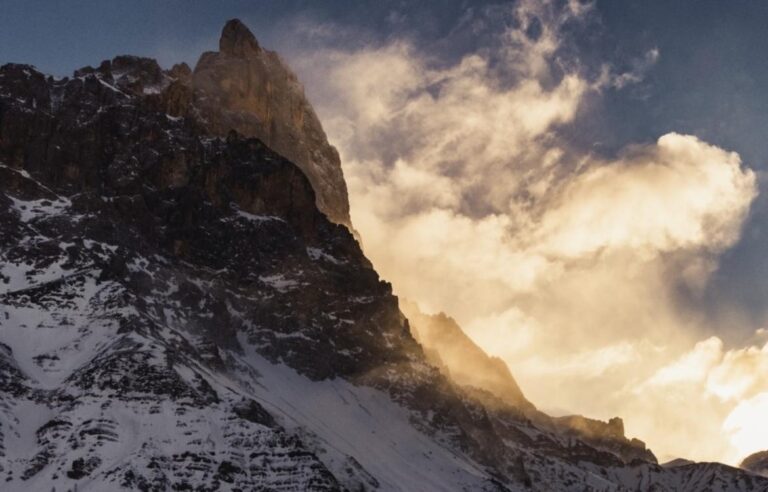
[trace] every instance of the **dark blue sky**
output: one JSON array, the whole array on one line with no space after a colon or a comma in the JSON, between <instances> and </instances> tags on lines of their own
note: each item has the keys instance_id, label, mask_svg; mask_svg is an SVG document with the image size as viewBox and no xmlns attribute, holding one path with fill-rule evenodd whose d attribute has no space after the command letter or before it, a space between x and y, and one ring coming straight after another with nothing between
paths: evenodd
<instances>
[{"instance_id":1,"label":"dark blue sky","mask_svg":"<svg viewBox=\"0 0 768 492\"><path fill-rule=\"evenodd\" d=\"M593 101L567 133L573 145L609 155L629 142L648 142L669 131L694 134L711 143L738 152L748 166L756 170L768 170L768 39L768 2L699 0L683 1L646 0L623 1L605 0L597 2L598 19L574 35L567 47L589 67L607 61L620 68L651 48L659 48L660 58L641 83L622 91L608 91ZM216 48L219 30L227 18L243 18L264 45L289 55L305 40L291 31L297 18L331 22L342 27L336 42L343 45L375 43L398 37L410 38L441 61L481 48L486 39L467 30L457 29L467 12L493 2L450 0L405 1L299 0L248 1L146 0L125 2L109 1L0 0L0 62L26 62L37 66L41 71L63 76L84 65L94 65L117 54L128 53L155 57L166 67L176 61L194 62L203 50ZM716 317L719 307L732 302L753 314L756 322L763 319L768 292L768 262L764 253L768 238L768 204L762 196L755 203L741 243L726 253L705 301Z\"/></svg>"}]
</instances>

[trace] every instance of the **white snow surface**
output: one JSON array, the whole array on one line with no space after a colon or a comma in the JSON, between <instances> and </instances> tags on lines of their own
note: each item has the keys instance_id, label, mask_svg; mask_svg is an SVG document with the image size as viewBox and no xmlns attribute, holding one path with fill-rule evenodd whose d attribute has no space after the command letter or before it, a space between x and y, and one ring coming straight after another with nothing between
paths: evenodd
<instances>
[{"instance_id":1,"label":"white snow surface","mask_svg":"<svg viewBox=\"0 0 768 492\"><path fill-rule=\"evenodd\" d=\"M234 418L228 407L245 397L259 402L289 434L298 436L336 477L351 488L361 484L384 491L409 491L416 483L421 491L484 490L488 477L482 468L465 456L442 445L410 424L411 413L392 401L388 395L376 389L352 384L344 380L312 381L284 365L270 363L249 346L244 336L240 338L246 352L229 354L243 370L235 373L217 373L198 365L177 364L173 368L181 380L189 382L200 374L217 393L222 402L202 408L182 405L177 401L151 398L138 394L128 399L111 400L110 394L81 393L75 408L63 408L27 399L3 399L0 408L0 427L5 455L0 461L0 478L13 477L0 487L3 491L58 490L99 491L122 490L113 471L147 464L148 456L175 456L186 451L203 451L248 467L243 446L274 448L274 442L267 439L274 431ZM122 289L118 284L96 281L96 271L78 277L74 286L60 288L74 294L67 302L48 309L42 305L18 306L0 303L0 342L11 349L13 361L32 388L78 392L69 382L70 377L91 361L110 351L120 336L113 318L138 314L128 306L109 311L103 307ZM65 474L75 459L84 459L96 452L101 460L98 471L78 480L71 479ZM153 354L150 363L161 367L167 363L161 344L130 333L126 336ZM56 263L36 277L34 285L56 281L70 273ZM50 450L55 456L38 472L23 481L19 479L36 459ZM54 433L61 441L40 437L42 428L60 419L72 425ZM195 342L184 330L168 327L162 336ZM4 265L4 272L14 278L25 278L23 265ZM205 483L206 476L191 469L184 472L190 484ZM12 284L14 290L28 286L28 281ZM220 490L230 490L227 483Z\"/></svg>"},{"instance_id":2,"label":"white snow surface","mask_svg":"<svg viewBox=\"0 0 768 492\"><path fill-rule=\"evenodd\" d=\"M432 438L415 429L410 422L410 412L396 404L384 393L376 389L354 385L341 379L316 382L298 374L287 366L272 364L249 348L241 361L259 374L252 396L279 419L284 426L304 434L313 435L322 450L320 457L337 476L345 476L344 468L350 457L354 457L379 483L381 491L409 491L416 483L421 491L482 490L488 476L482 468L465 457L439 444Z\"/></svg>"},{"instance_id":3,"label":"white snow surface","mask_svg":"<svg viewBox=\"0 0 768 492\"><path fill-rule=\"evenodd\" d=\"M336 265L339 265L344 263L343 261L338 259L319 248L313 247L307 247L306 250L308 255L312 260L317 261L326 261Z\"/></svg>"}]
</instances>

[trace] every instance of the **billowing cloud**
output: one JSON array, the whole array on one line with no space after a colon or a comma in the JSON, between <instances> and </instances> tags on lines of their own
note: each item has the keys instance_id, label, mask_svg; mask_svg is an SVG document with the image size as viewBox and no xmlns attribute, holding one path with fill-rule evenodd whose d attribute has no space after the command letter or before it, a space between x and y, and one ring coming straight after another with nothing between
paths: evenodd
<instances>
[{"instance_id":1,"label":"billowing cloud","mask_svg":"<svg viewBox=\"0 0 768 492\"><path fill-rule=\"evenodd\" d=\"M444 311L456 318L483 348L507 361L529 399L545 410L565 409L601 418L625 416L628 431L646 439L662 456L677 454L703 459L735 459L729 454L745 425L739 418L763 404L761 399L728 417L731 410L757 396L739 388L764 388L763 381L745 376L757 350L725 351L717 338L700 343L703 327L713 329L700 314L687 308L679 299L680 287L695 292L707 283L721 253L736 242L757 190L755 174L743 165L738 155L688 135L668 133L654 142L632 146L610 160L568 147L560 135L563 125L578 124L579 111L590 97L608 86L618 89L637 80L661 55L651 50L622 78L609 69L590 80L575 60L561 56L565 27L590 17L590 7L574 1L560 8L549 2L518 2L509 14L516 20L496 36L496 45L449 64L439 63L404 40L352 50L320 47L295 60L301 73L311 74L312 96L332 142L339 147L349 187L353 221L362 236L365 250L383 276L393 282L397 293L420 304L427 311ZM685 426L680 397L683 393L701 403L696 425ZM666 391L688 383L686 392ZM691 448L694 435L700 436L696 449Z\"/></svg>"},{"instance_id":2,"label":"billowing cloud","mask_svg":"<svg viewBox=\"0 0 768 492\"><path fill-rule=\"evenodd\" d=\"M765 444L768 440L768 428L765 424L765 417L768 413L768 387L767 390L749 399L739 402L733 411L731 411L724 423L723 430L729 434L732 446L738 450L741 458L753 453L765 450Z\"/></svg>"},{"instance_id":3,"label":"billowing cloud","mask_svg":"<svg viewBox=\"0 0 768 492\"><path fill-rule=\"evenodd\" d=\"M547 251L557 256L580 257L599 251L631 248L642 254L652 255L679 250L705 249L719 251L733 244L738 237L742 220L755 193L755 175L743 170L738 156L702 142L694 137L667 133L654 145L635 149L631 157L608 163L592 163L591 168L566 183L553 206L543 215L540 233Z\"/></svg>"},{"instance_id":4,"label":"billowing cloud","mask_svg":"<svg viewBox=\"0 0 768 492\"><path fill-rule=\"evenodd\" d=\"M644 402L638 409L656 417L652 420L639 416L635 420L639 431L651 432L651 427L663 422L663 428L681 426L691 442L678 439L679 432L671 432L666 436L665 449L670 454L688 454L695 458L705 459L714 452L721 459L734 463L752 453L766 449L768 437L764 418L768 409L768 343L762 346L754 345L742 348L725 349L723 341L717 337L711 337L695 344L692 349L660 368L648 379L631 390L630 399ZM690 451L690 442L697 445Z\"/></svg>"}]
</instances>

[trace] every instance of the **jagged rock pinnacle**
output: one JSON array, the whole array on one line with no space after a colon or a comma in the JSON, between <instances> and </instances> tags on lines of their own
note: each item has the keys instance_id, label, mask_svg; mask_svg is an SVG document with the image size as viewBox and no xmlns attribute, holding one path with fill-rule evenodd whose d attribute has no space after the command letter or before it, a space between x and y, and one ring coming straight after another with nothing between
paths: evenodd
<instances>
[{"instance_id":1,"label":"jagged rock pinnacle","mask_svg":"<svg viewBox=\"0 0 768 492\"><path fill-rule=\"evenodd\" d=\"M201 57L192 73L192 85L197 94L196 109L206 122L207 131L219 136L225 136L233 129L242 135L260 139L269 147L298 165L308 177L316 194L318 207L334 222L351 227L347 192L338 152L329 143L319 120L295 74L276 53L260 47L250 30L240 20L234 19L227 22L222 31L219 52L206 52Z\"/></svg>"},{"instance_id":2,"label":"jagged rock pinnacle","mask_svg":"<svg viewBox=\"0 0 768 492\"><path fill-rule=\"evenodd\" d=\"M238 19L230 19L224 26L219 43L219 52L238 57L244 57L251 53L260 51L259 45L255 37L245 24Z\"/></svg>"}]
</instances>

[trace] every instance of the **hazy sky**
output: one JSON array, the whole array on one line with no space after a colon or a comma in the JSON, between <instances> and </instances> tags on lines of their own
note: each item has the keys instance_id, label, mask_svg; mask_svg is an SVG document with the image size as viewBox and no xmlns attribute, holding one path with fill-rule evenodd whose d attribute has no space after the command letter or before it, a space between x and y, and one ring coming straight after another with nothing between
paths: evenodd
<instances>
[{"instance_id":1,"label":"hazy sky","mask_svg":"<svg viewBox=\"0 0 768 492\"><path fill-rule=\"evenodd\" d=\"M768 432L755 416L768 410L768 347L765 336L768 265L764 255L768 232L768 205L762 195L768 163L768 60L768 3L741 1L517 1L152 1L112 2L0 1L0 62L26 62L57 76L121 53L153 56L166 66L181 60L193 65L201 51L216 49L220 28L228 18L239 17L250 26L263 46L279 51L302 78L332 142L339 147L350 188L352 217L377 268L403 294L430 310L445 310L456 317L479 343L509 363L529 398L547 411L575 410L606 419L617 413L626 418L628 431L646 439L662 455L734 461L746 452L768 447ZM697 423L679 409L691 405L699 407Z\"/></svg>"}]
</instances>

